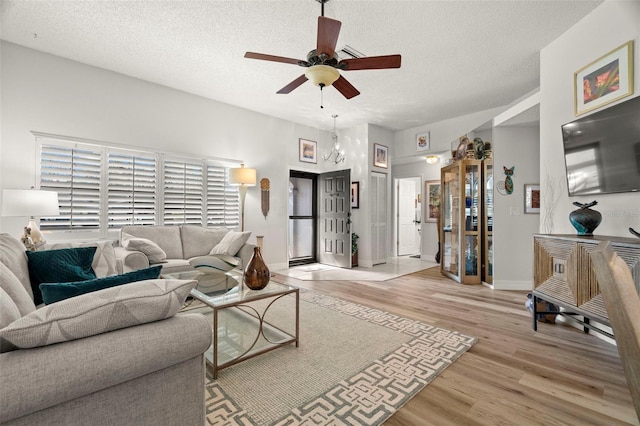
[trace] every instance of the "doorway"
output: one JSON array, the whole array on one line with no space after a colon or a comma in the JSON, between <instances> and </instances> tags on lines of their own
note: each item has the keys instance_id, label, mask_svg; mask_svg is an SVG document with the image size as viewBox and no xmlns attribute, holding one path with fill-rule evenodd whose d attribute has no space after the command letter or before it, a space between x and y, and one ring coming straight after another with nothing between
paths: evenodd
<instances>
[{"instance_id":1,"label":"doorway","mask_svg":"<svg viewBox=\"0 0 640 426\"><path fill-rule=\"evenodd\" d=\"M396 250L398 256L419 256L421 252L421 177L411 177L409 178L400 178L396 179L396 226L397 243Z\"/></svg>"},{"instance_id":2,"label":"doorway","mask_svg":"<svg viewBox=\"0 0 640 426\"><path fill-rule=\"evenodd\" d=\"M289 230L288 235L288 248L289 266L295 266L319 262L326 265L351 268L351 238L350 169L319 174L290 170L288 201Z\"/></svg>"}]
</instances>

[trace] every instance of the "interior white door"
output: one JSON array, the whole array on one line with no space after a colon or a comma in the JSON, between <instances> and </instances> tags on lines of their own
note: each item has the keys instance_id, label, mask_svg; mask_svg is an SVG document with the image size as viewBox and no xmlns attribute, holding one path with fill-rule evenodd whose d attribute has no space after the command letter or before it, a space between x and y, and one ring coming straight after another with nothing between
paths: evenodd
<instances>
[{"instance_id":1,"label":"interior white door","mask_svg":"<svg viewBox=\"0 0 640 426\"><path fill-rule=\"evenodd\" d=\"M397 245L397 252L398 256L418 254L420 252L418 227L420 223L416 223L417 199L417 191L415 179L411 178L405 178L403 179L398 179L396 188L397 196L397 210L398 214L397 221L397 234L398 238Z\"/></svg>"},{"instance_id":2,"label":"interior white door","mask_svg":"<svg viewBox=\"0 0 640 426\"><path fill-rule=\"evenodd\" d=\"M371 211L372 265L386 263L387 227L387 212L388 208L387 203L387 175L382 173L372 172L370 181Z\"/></svg>"},{"instance_id":3,"label":"interior white door","mask_svg":"<svg viewBox=\"0 0 640 426\"><path fill-rule=\"evenodd\" d=\"M319 174L318 185L319 189L318 193L319 219L320 226L318 244L318 261L324 264L346 268L351 268L351 244L350 221L351 210L350 197L351 184L350 179L350 170L344 170Z\"/></svg>"}]
</instances>

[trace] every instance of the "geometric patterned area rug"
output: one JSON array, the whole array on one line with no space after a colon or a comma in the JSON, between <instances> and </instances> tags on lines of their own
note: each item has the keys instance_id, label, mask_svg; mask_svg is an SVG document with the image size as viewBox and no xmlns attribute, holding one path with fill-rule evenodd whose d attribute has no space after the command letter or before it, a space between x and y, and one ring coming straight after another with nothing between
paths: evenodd
<instances>
[{"instance_id":1,"label":"geometric patterned area rug","mask_svg":"<svg viewBox=\"0 0 640 426\"><path fill-rule=\"evenodd\" d=\"M216 381L207 376L206 389L206 420L209 425L376 425L381 424L477 342L476 338L332 297L300 289L300 346L289 345L221 370ZM291 311L294 298L289 298L290 307L281 307L282 312Z\"/></svg>"}]
</instances>

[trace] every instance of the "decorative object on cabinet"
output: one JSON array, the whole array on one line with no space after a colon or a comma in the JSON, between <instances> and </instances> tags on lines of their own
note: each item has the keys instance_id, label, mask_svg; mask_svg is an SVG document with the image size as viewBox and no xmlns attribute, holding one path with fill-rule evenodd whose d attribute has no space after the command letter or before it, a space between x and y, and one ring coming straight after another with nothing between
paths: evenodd
<instances>
[{"instance_id":1,"label":"decorative object on cabinet","mask_svg":"<svg viewBox=\"0 0 640 426\"><path fill-rule=\"evenodd\" d=\"M430 149L430 135L429 131L424 133L420 133L416 135L416 151L425 151Z\"/></svg>"},{"instance_id":2,"label":"decorative object on cabinet","mask_svg":"<svg viewBox=\"0 0 640 426\"><path fill-rule=\"evenodd\" d=\"M537 234L534 238L534 302L544 300L565 309L559 313L582 325L584 331L594 330L609 337L614 337L607 331L597 325L611 326L598 281L593 271L593 264L590 255L601 241L609 241L613 249L627 264L631 270L636 291L640 292L640 241L635 238L629 238L609 236L588 236ZM537 330L537 314L546 312L538 312L534 303L533 330Z\"/></svg>"},{"instance_id":3,"label":"decorative object on cabinet","mask_svg":"<svg viewBox=\"0 0 640 426\"><path fill-rule=\"evenodd\" d=\"M374 143L374 166L384 168L388 168L388 147L380 144Z\"/></svg>"},{"instance_id":4,"label":"decorative object on cabinet","mask_svg":"<svg viewBox=\"0 0 640 426\"><path fill-rule=\"evenodd\" d=\"M477 137L473 140L474 159L484 159L484 147L485 143L481 138Z\"/></svg>"},{"instance_id":5,"label":"decorative object on cabinet","mask_svg":"<svg viewBox=\"0 0 640 426\"><path fill-rule=\"evenodd\" d=\"M640 232L635 231L634 229L630 227L629 230L631 234L639 238L640 238Z\"/></svg>"},{"instance_id":6,"label":"decorative object on cabinet","mask_svg":"<svg viewBox=\"0 0 640 426\"><path fill-rule=\"evenodd\" d=\"M483 279L484 259L489 258L486 253L489 248L485 235L487 227L484 217L486 212L483 172L483 160L464 159L441 169L441 206L440 215L441 269L443 274L463 284L480 284Z\"/></svg>"},{"instance_id":7,"label":"decorative object on cabinet","mask_svg":"<svg viewBox=\"0 0 640 426\"><path fill-rule=\"evenodd\" d=\"M492 146L491 142L485 140L483 150L484 159L492 159Z\"/></svg>"},{"instance_id":8,"label":"decorative object on cabinet","mask_svg":"<svg viewBox=\"0 0 640 426\"><path fill-rule=\"evenodd\" d=\"M633 81L634 72L633 67L633 41L632 39L574 73L574 101L575 115L577 116L601 107L628 96L634 92Z\"/></svg>"},{"instance_id":9,"label":"decorative object on cabinet","mask_svg":"<svg viewBox=\"0 0 640 426\"><path fill-rule=\"evenodd\" d=\"M317 162L317 142L300 138L299 141L299 161L304 162L316 164Z\"/></svg>"},{"instance_id":10,"label":"decorative object on cabinet","mask_svg":"<svg viewBox=\"0 0 640 426\"><path fill-rule=\"evenodd\" d=\"M436 222L440 216L440 199L441 181L425 181L426 206L425 213L425 222Z\"/></svg>"},{"instance_id":11,"label":"decorative object on cabinet","mask_svg":"<svg viewBox=\"0 0 640 426\"><path fill-rule=\"evenodd\" d=\"M525 214L540 214L540 188L539 184L525 184L524 187L524 206L525 204L524 211Z\"/></svg>"},{"instance_id":12,"label":"decorative object on cabinet","mask_svg":"<svg viewBox=\"0 0 640 426\"><path fill-rule=\"evenodd\" d=\"M602 220L602 216L600 212L590 209L598 203L595 200L590 203L584 203L575 202L572 204L580 208L571 212L569 218L571 223L578 232L578 235L592 235L594 230L598 227Z\"/></svg>"},{"instance_id":13,"label":"decorative object on cabinet","mask_svg":"<svg viewBox=\"0 0 640 426\"><path fill-rule=\"evenodd\" d=\"M357 181L351 183L351 208L354 209L358 209L359 207L359 199L360 199L359 195L360 191L359 190L359 182Z\"/></svg>"},{"instance_id":14,"label":"decorative object on cabinet","mask_svg":"<svg viewBox=\"0 0 640 426\"><path fill-rule=\"evenodd\" d=\"M459 160L464 159L466 155L467 147L470 142L469 138L465 135L461 137L460 136L459 141L457 147L453 156L455 160Z\"/></svg>"},{"instance_id":15,"label":"decorative object on cabinet","mask_svg":"<svg viewBox=\"0 0 640 426\"><path fill-rule=\"evenodd\" d=\"M270 201L269 197L270 193L270 182L268 178L264 178L260 180L261 196L261 207L263 216L266 218L268 214L270 206Z\"/></svg>"}]
</instances>

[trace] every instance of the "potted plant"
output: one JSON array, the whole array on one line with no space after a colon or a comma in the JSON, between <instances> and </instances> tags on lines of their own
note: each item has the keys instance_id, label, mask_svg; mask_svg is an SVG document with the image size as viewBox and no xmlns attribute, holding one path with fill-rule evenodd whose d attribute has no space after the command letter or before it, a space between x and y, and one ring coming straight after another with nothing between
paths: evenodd
<instances>
[{"instance_id":1,"label":"potted plant","mask_svg":"<svg viewBox=\"0 0 640 426\"><path fill-rule=\"evenodd\" d=\"M352 267L357 266L358 266L358 245L357 240L358 242L359 237L356 233L352 233L351 238L351 252L352 258L351 263Z\"/></svg>"}]
</instances>

